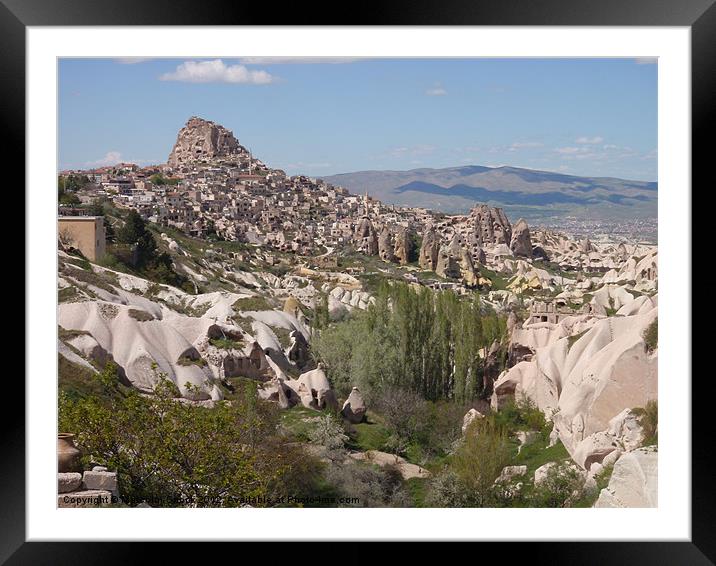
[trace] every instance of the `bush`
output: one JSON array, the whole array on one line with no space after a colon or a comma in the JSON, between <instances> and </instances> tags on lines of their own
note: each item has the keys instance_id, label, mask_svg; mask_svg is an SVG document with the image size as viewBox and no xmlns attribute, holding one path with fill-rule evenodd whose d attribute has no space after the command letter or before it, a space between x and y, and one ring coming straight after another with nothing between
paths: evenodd
<instances>
[{"instance_id":1,"label":"bush","mask_svg":"<svg viewBox=\"0 0 716 566\"><path fill-rule=\"evenodd\" d=\"M655 400L649 400L643 408L635 408L631 410L637 415L639 423L643 429L643 435L642 446L658 445L658 402Z\"/></svg>"},{"instance_id":2,"label":"bush","mask_svg":"<svg viewBox=\"0 0 716 566\"><path fill-rule=\"evenodd\" d=\"M221 349L237 349L241 347L241 345L238 341L227 338L210 338L209 343L215 347Z\"/></svg>"},{"instance_id":3,"label":"bush","mask_svg":"<svg viewBox=\"0 0 716 566\"><path fill-rule=\"evenodd\" d=\"M657 349L658 345L658 318L656 318L645 330L643 334L643 338L645 342L646 351L650 353Z\"/></svg>"},{"instance_id":4,"label":"bush","mask_svg":"<svg viewBox=\"0 0 716 566\"><path fill-rule=\"evenodd\" d=\"M205 359L200 357L197 358L188 356L182 356L177 360L177 364L183 366L198 365L196 366L204 367L208 364Z\"/></svg>"},{"instance_id":5,"label":"bush","mask_svg":"<svg viewBox=\"0 0 716 566\"><path fill-rule=\"evenodd\" d=\"M273 310L274 307L263 297L257 296L252 297L247 297L238 299L232 304L233 308L236 312L249 311L260 311Z\"/></svg>"},{"instance_id":6,"label":"bush","mask_svg":"<svg viewBox=\"0 0 716 566\"><path fill-rule=\"evenodd\" d=\"M155 320L154 316L147 312L143 310L136 309L130 308L128 312L129 316L134 319L140 322L149 321Z\"/></svg>"},{"instance_id":7,"label":"bush","mask_svg":"<svg viewBox=\"0 0 716 566\"><path fill-rule=\"evenodd\" d=\"M507 434L503 428L494 424L490 419L477 419L468 429L464 441L455 452L445 470L431 481L426 501L427 506L450 507L495 507L504 505L503 492L502 488L494 483L504 467L509 465L512 450Z\"/></svg>"},{"instance_id":8,"label":"bush","mask_svg":"<svg viewBox=\"0 0 716 566\"><path fill-rule=\"evenodd\" d=\"M312 443L325 448L329 451L337 451L342 449L348 438L340 421L330 414L326 414L318 418L316 426L311 429L309 433L309 439Z\"/></svg>"},{"instance_id":9,"label":"bush","mask_svg":"<svg viewBox=\"0 0 716 566\"><path fill-rule=\"evenodd\" d=\"M278 441L275 433L278 421L277 408L256 399L255 390L247 389L246 394L237 396L231 403L219 403L212 409L177 402L166 380L160 381L152 396L141 395L135 389L123 392L116 388L117 377L106 374L102 383L110 393L104 399L96 396L74 400L61 392L58 429L76 434L78 446L82 449L84 467L97 463L117 471L122 499L132 506L144 501L155 507L236 507L249 500L254 507L268 505L255 497L311 491L316 463L308 455Z\"/></svg>"},{"instance_id":10,"label":"bush","mask_svg":"<svg viewBox=\"0 0 716 566\"><path fill-rule=\"evenodd\" d=\"M421 396L413 392L395 387L391 387L378 396L377 399L371 401L375 406L376 410L383 418L385 425L391 434L386 444L389 451L399 454L403 454L411 443L423 441L427 431L428 404Z\"/></svg>"},{"instance_id":11,"label":"bush","mask_svg":"<svg viewBox=\"0 0 716 566\"><path fill-rule=\"evenodd\" d=\"M504 428L509 434L520 430L531 430L543 432L549 427L542 411L536 406L532 400L526 397L510 401L493 416L496 424Z\"/></svg>"},{"instance_id":12,"label":"bush","mask_svg":"<svg viewBox=\"0 0 716 566\"><path fill-rule=\"evenodd\" d=\"M584 474L570 462L561 462L553 465L548 469L545 477L540 484L535 486L528 498L528 502L531 507L547 507L552 508L571 507L582 494L585 482Z\"/></svg>"},{"instance_id":13,"label":"bush","mask_svg":"<svg viewBox=\"0 0 716 566\"><path fill-rule=\"evenodd\" d=\"M409 507L411 499L408 491L404 488L401 474L395 467L387 466L380 468L370 465L354 462L349 459L342 464L331 466L326 473L326 481L332 485L339 496L349 498L358 498L356 502L348 503L349 506L364 507Z\"/></svg>"}]
</instances>

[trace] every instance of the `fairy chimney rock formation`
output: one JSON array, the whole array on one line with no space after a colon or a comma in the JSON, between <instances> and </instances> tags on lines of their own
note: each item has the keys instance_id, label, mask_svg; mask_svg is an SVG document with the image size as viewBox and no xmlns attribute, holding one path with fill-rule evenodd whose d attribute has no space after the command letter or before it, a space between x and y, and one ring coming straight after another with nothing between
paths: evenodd
<instances>
[{"instance_id":1,"label":"fairy chimney rock formation","mask_svg":"<svg viewBox=\"0 0 716 566\"><path fill-rule=\"evenodd\" d=\"M512 236L510 244L510 248L515 256L532 257L532 246L529 229L528 225L524 219L520 218L512 229Z\"/></svg>"},{"instance_id":2,"label":"fairy chimney rock formation","mask_svg":"<svg viewBox=\"0 0 716 566\"><path fill-rule=\"evenodd\" d=\"M424 233L419 255L419 265L421 269L433 271L437 268L439 247L437 237L434 229L431 225Z\"/></svg>"},{"instance_id":3,"label":"fairy chimney rock formation","mask_svg":"<svg viewBox=\"0 0 716 566\"><path fill-rule=\"evenodd\" d=\"M386 225L382 229L378 238L378 252L379 256L382 260L391 262L394 261L393 238L391 232Z\"/></svg>"},{"instance_id":4,"label":"fairy chimney rock formation","mask_svg":"<svg viewBox=\"0 0 716 566\"><path fill-rule=\"evenodd\" d=\"M409 263L412 250L411 249L411 242L410 235L407 228L401 228L398 232L395 238L394 253L395 260L399 262L400 265L405 265Z\"/></svg>"},{"instance_id":5,"label":"fairy chimney rock formation","mask_svg":"<svg viewBox=\"0 0 716 566\"><path fill-rule=\"evenodd\" d=\"M361 252L373 256L378 254L378 240L376 232L371 222L368 217L363 217L359 222L356 228L354 238L357 249Z\"/></svg>"},{"instance_id":6,"label":"fairy chimney rock formation","mask_svg":"<svg viewBox=\"0 0 716 566\"><path fill-rule=\"evenodd\" d=\"M470 212L470 219L473 223L475 240L479 245L490 244L510 244L512 236L512 229L509 221L501 208L494 208L484 204L481 204L474 207Z\"/></svg>"}]
</instances>

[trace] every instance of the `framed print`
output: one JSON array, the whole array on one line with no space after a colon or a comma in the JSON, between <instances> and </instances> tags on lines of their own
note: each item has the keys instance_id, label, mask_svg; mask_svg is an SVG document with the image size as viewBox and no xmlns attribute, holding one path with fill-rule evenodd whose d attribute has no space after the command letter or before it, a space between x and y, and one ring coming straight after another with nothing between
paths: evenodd
<instances>
[{"instance_id":1,"label":"framed print","mask_svg":"<svg viewBox=\"0 0 716 566\"><path fill-rule=\"evenodd\" d=\"M436 541L508 543L530 561L712 564L714 507L707 454L709 423L703 380L691 380L691 186L706 174L705 136L713 123L707 110L714 88L713 1L679 2L502 4L457 2L434 6L393 2L348 18L327 12L323 25L315 25L312 11L288 10L269 23L253 10L177 2L172 8L129 2L5 2L2 10L6 139L25 150L25 175L11 186L26 186L27 255L25 419L6 423L2 559L12 564L131 559L137 541L337 542Z\"/></svg>"}]
</instances>

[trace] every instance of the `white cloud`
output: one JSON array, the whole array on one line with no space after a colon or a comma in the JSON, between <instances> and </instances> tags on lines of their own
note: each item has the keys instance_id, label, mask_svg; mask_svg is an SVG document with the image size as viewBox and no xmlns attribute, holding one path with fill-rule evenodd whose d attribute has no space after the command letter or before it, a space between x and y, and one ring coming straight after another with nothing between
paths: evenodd
<instances>
[{"instance_id":1,"label":"white cloud","mask_svg":"<svg viewBox=\"0 0 716 566\"><path fill-rule=\"evenodd\" d=\"M585 152L588 150L586 148L576 147L561 147L554 150L558 153L565 155L572 155Z\"/></svg>"},{"instance_id":2,"label":"white cloud","mask_svg":"<svg viewBox=\"0 0 716 566\"><path fill-rule=\"evenodd\" d=\"M447 90L443 88L440 83L436 83L432 88L426 90L425 94L428 96L444 96L448 94Z\"/></svg>"},{"instance_id":3,"label":"white cloud","mask_svg":"<svg viewBox=\"0 0 716 566\"><path fill-rule=\"evenodd\" d=\"M308 168L313 169L328 168L332 166L332 164L327 162L310 163L302 162L298 162L294 163L287 164L289 169L297 169Z\"/></svg>"},{"instance_id":4,"label":"white cloud","mask_svg":"<svg viewBox=\"0 0 716 566\"><path fill-rule=\"evenodd\" d=\"M168 81L176 81L194 83L220 83L265 85L276 81L276 77L263 70L250 70L242 65L227 65L220 59L207 61L187 61L177 66L175 71L161 75L159 80Z\"/></svg>"},{"instance_id":5,"label":"white cloud","mask_svg":"<svg viewBox=\"0 0 716 566\"><path fill-rule=\"evenodd\" d=\"M576 139L574 143L583 144L598 144L603 142L604 141L603 137L599 136L589 137L583 136Z\"/></svg>"},{"instance_id":6,"label":"white cloud","mask_svg":"<svg viewBox=\"0 0 716 566\"><path fill-rule=\"evenodd\" d=\"M267 56L265 57L245 57L239 58L239 62L244 65L264 65L287 64L344 64L369 59L358 57L323 57L319 56L313 57Z\"/></svg>"},{"instance_id":7,"label":"white cloud","mask_svg":"<svg viewBox=\"0 0 716 566\"><path fill-rule=\"evenodd\" d=\"M95 161L86 162L83 166L92 168L97 167L102 167L114 165L121 163L130 163L141 166L144 165L157 164L162 162L162 159L136 159L126 158L118 151L108 151L105 156Z\"/></svg>"},{"instance_id":8,"label":"white cloud","mask_svg":"<svg viewBox=\"0 0 716 566\"><path fill-rule=\"evenodd\" d=\"M525 149L543 147L543 143L539 142L514 142L508 147L508 151L514 152L521 149Z\"/></svg>"},{"instance_id":9,"label":"white cloud","mask_svg":"<svg viewBox=\"0 0 716 566\"><path fill-rule=\"evenodd\" d=\"M120 152L116 151L108 151L105 156L98 160L94 161L87 162L85 166L98 167L113 165L123 162L122 157Z\"/></svg>"},{"instance_id":10,"label":"white cloud","mask_svg":"<svg viewBox=\"0 0 716 566\"><path fill-rule=\"evenodd\" d=\"M407 157L413 158L431 154L436 150L436 146L423 144L409 147L397 147L389 151L389 156L398 158Z\"/></svg>"},{"instance_id":11,"label":"white cloud","mask_svg":"<svg viewBox=\"0 0 716 566\"><path fill-rule=\"evenodd\" d=\"M120 64L135 64L147 61L153 59L150 57L120 57L113 60Z\"/></svg>"}]
</instances>

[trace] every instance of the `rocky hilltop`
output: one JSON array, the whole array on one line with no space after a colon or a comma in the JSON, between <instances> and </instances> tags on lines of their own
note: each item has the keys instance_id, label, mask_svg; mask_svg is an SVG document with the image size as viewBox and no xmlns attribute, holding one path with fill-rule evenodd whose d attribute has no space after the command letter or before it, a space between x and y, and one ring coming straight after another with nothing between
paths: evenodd
<instances>
[{"instance_id":1,"label":"rocky hilltop","mask_svg":"<svg viewBox=\"0 0 716 566\"><path fill-rule=\"evenodd\" d=\"M172 167L179 167L188 163L204 161L214 158L234 156L241 156L247 154L247 150L241 146L231 131L220 125L193 115L179 132L176 141L168 159L168 165Z\"/></svg>"}]
</instances>

